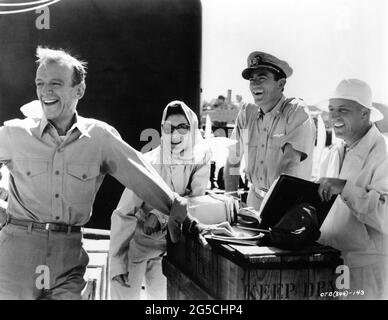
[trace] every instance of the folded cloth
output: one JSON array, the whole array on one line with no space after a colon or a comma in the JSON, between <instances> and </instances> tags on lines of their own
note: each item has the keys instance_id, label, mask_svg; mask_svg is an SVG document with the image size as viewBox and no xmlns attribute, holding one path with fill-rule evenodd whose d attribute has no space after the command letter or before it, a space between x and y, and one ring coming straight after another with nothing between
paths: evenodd
<instances>
[{"instance_id":1,"label":"folded cloth","mask_svg":"<svg viewBox=\"0 0 388 320\"><path fill-rule=\"evenodd\" d=\"M238 204L238 200L230 196L219 194L210 194L201 196L188 198L188 210L191 216L195 218L200 222L206 224L213 224L220 223L226 221L231 223L235 221L235 217L237 212Z\"/></svg>"}]
</instances>

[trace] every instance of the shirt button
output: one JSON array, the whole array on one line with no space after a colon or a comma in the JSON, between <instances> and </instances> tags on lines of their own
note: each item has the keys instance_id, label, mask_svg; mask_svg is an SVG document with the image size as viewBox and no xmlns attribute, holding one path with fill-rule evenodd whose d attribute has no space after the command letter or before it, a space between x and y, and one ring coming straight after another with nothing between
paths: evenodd
<instances>
[{"instance_id":1,"label":"shirt button","mask_svg":"<svg viewBox=\"0 0 388 320\"><path fill-rule=\"evenodd\" d=\"M55 194L55 198L58 198L59 196L59 194Z\"/></svg>"},{"instance_id":2,"label":"shirt button","mask_svg":"<svg viewBox=\"0 0 388 320\"><path fill-rule=\"evenodd\" d=\"M30 176L31 174L31 172L29 170L26 174L28 175L26 176Z\"/></svg>"},{"instance_id":3,"label":"shirt button","mask_svg":"<svg viewBox=\"0 0 388 320\"><path fill-rule=\"evenodd\" d=\"M261 178L260 176L260 180L263 180L262 176Z\"/></svg>"},{"instance_id":4,"label":"shirt button","mask_svg":"<svg viewBox=\"0 0 388 320\"><path fill-rule=\"evenodd\" d=\"M262 164L265 162L262 160L259 162Z\"/></svg>"},{"instance_id":5,"label":"shirt button","mask_svg":"<svg viewBox=\"0 0 388 320\"><path fill-rule=\"evenodd\" d=\"M82 176L83 179L86 179L88 177L86 176L88 175L84 174Z\"/></svg>"},{"instance_id":6,"label":"shirt button","mask_svg":"<svg viewBox=\"0 0 388 320\"><path fill-rule=\"evenodd\" d=\"M261 146L263 149L265 145L263 144Z\"/></svg>"},{"instance_id":7,"label":"shirt button","mask_svg":"<svg viewBox=\"0 0 388 320\"><path fill-rule=\"evenodd\" d=\"M60 172L58 170L54 172L56 173L54 174L59 175Z\"/></svg>"},{"instance_id":8,"label":"shirt button","mask_svg":"<svg viewBox=\"0 0 388 320\"><path fill-rule=\"evenodd\" d=\"M58 220L61 218L58 216L56 216L55 219Z\"/></svg>"},{"instance_id":9,"label":"shirt button","mask_svg":"<svg viewBox=\"0 0 388 320\"><path fill-rule=\"evenodd\" d=\"M264 128L264 132L268 131L267 130L267 128Z\"/></svg>"}]
</instances>

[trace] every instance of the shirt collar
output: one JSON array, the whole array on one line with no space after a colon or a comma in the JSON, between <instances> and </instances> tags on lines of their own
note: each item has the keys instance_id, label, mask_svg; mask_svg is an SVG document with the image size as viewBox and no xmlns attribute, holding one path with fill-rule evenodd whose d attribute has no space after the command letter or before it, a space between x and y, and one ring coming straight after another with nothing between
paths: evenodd
<instances>
[{"instance_id":1,"label":"shirt collar","mask_svg":"<svg viewBox=\"0 0 388 320\"><path fill-rule=\"evenodd\" d=\"M75 114L75 121L72 126L68 131L69 132L73 131L76 127L81 133L80 139L84 136L90 138L90 136L87 129L87 125L84 118L79 116L77 112ZM51 124L44 115L43 115L41 120L39 130L40 128L40 136L42 136L47 126L51 126Z\"/></svg>"},{"instance_id":2,"label":"shirt collar","mask_svg":"<svg viewBox=\"0 0 388 320\"><path fill-rule=\"evenodd\" d=\"M43 114L40 122L39 131L41 138L42 136L44 131L48 125L51 125L48 121L44 114Z\"/></svg>"},{"instance_id":3,"label":"shirt collar","mask_svg":"<svg viewBox=\"0 0 388 320\"><path fill-rule=\"evenodd\" d=\"M273 117L274 117L281 112L280 110L285 100L285 96L283 94L282 96L273 109L267 113ZM262 108L258 107L258 114L257 118L258 118L263 115L264 117L265 113L260 109Z\"/></svg>"},{"instance_id":4,"label":"shirt collar","mask_svg":"<svg viewBox=\"0 0 388 320\"><path fill-rule=\"evenodd\" d=\"M84 136L90 138L89 131L88 129L91 128L91 127L87 125L87 123L83 117L79 116L77 112L75 114L75 121L73 125L70 129L69 131L71 131L75 129L76 127L81 132L81 136L78 138L82 138Z\"/></svg>"},{"instance_id":5,"label":"shirt collar","mask_svg":"<svg viewBox=\"0 0 388 320\"><path fill-rule=\"evenodd\" d=\"M376 126L373 124L371 128L368 131L359 141L354 143L353 145L349 147L348 151L352 151L353 155L357 156L364 160L365 160L369 153L369 151L375 143L380 133Z\"/></svg>"},{"instance_id":6,"label":"shirt collar","mask_svg":"<svg viewBox=\"0 0 388 320\"><path fill-rule=\"evenodd\" d=\"M345 141L344 144L344 148L346 152L348 152L355 148L359 142L360 142L362 138L360 138L360 139L354 142L350 145L347 145Z\"/></svg>"}]
</instances>

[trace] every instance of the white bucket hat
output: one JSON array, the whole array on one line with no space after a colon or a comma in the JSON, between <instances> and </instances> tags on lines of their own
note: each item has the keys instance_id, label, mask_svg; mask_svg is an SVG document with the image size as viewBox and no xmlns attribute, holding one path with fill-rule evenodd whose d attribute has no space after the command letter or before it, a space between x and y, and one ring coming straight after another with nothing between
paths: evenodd
<instances>
[{"instance_id":1,"label":"white bucket hat","mask_svg":"<svg viewBox=\"0 0 388 320\"><path fill-rule=\"evenodd\" d=\"M382 120L384 117L382 113L377 109L372 106L372 91L370 87L366 82L356 79L343 79L338 85L335 91L329 99L323 103L317 106L325 111L328 111L329 101L331 99L344 99L354 101L363 106L371 110L370 119L373 123Z\"/></svg>"}]
</instances>

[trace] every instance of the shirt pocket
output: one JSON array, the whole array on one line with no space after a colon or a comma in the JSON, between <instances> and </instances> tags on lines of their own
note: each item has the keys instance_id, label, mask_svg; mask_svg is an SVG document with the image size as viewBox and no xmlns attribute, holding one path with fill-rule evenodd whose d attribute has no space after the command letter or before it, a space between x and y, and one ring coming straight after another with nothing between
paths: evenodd
<instances>
[{"instance_id":1,"label":"shirt pocket","mask_svg":"<svg viewBox=\"0 0 388 320\"><path fill-rule=\"evenodd\" d=\"M81 203L88 204L93 202L96 191L97 178L100 174L100 169L99 165L95 164L75 163L69 163L67 166L66 185L65 189L66 199L71 203Z\"/></svg>"},{"instance_id":2,"label":"shirt pocket","mask_svg":"<svg viewBox=\"0 0 388 320\"><path fill-rule=\"evenodd\" d=\"M285 136L285 134L283 133L273 133L270 137L268 141L268 148L275 150L279 150L280 152L281 147L282 147Z\"/></svg>"},{"instance_id":3,"label":"shirt pocket","mask_svg":"<svg viewBox=\"0 0 388 320\"><path fill-rule=\"evenodd\" d=\"M19 191L24 201L37 203L47 204L50 200L48 172L49 161L42 159L31 159L28 158L24 159L14 159L13 173L16 179L22 182L17 185L21 187Z\"/></svg>"}]
</instances>

